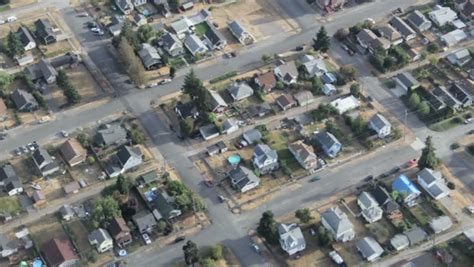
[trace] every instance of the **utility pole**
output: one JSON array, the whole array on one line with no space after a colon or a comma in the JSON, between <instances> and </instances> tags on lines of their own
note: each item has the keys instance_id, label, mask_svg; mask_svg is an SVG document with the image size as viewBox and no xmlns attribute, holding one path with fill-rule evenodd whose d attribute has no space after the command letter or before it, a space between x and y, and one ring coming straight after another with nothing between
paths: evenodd
<instances>
[{"instance_id":1,"label":"utility pole","mask_svg":"<svg viewBox=\"0 0 474 267\"><path fill-rule=\"evenodd\" d=\"M403 139L405 143L406 140L406 127L408 127L407 125L407 121L408 111L409 110L405 109L404 114L404 124L405 124L403 128Z\"/></svg>"}]
</instances>

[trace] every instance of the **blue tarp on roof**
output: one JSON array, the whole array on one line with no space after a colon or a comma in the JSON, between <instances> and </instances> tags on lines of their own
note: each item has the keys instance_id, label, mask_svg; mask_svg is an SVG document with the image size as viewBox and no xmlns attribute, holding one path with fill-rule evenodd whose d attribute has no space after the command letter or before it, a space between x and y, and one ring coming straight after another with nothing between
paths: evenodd
<instances>
[{"instance_id":1,"label":"blue tarp on roof","mask_svg":"<svg viewBox=\"0 0 474 267\"><path fill-rule=\"evenodd\" d=\"M407 192L405 193L410 194L414 193L417 194L421 194L421 193L417 187L413 184L409 178L404 175L400 175L399 177L395 179L392 185L392 188L397 191L400 192Z\"/></svg>"}]
</instances>

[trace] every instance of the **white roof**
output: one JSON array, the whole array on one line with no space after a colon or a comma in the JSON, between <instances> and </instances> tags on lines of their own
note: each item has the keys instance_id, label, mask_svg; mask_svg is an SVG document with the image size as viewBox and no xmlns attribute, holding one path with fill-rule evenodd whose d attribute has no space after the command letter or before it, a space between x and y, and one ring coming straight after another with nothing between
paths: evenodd
<instances>
[{"instance_id":1,"label":"white roof","mask_svg":"<svg viewBox=\"0 0 474 267\"><path fill-rule=\"evenodd\" d=\"M360 105L360 101L353 96L351 95L344 98L339 98L331 102L330 104L338 110L339 114L342 114L346 112L347 111L358 108Z\"/></svg>"}]
</instances>

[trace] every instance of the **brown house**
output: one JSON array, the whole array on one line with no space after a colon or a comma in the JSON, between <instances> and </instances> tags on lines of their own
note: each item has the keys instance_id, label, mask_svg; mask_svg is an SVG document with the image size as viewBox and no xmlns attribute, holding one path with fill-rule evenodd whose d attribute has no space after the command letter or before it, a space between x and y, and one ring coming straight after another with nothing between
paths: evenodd
<instances>
[{"instance_id":1,"label":"brown house","mask_svg":"<svg viewBox=\"0 0 474 267\"><path fill-rule=\"evenodd\" d=\"M67 163L72 167L85 161L87 156L87 152L86 151L80 144L77 140L78 139L68 139L66 142L61 145L60 150L62 156Z\"/></svg>"},{"instance_id":2,"label":"brown house","mask_svg":"<svg viewBox=\"0 0 474 267\"><path fill-rule=\"evenodd\" d=\"M255 77L255 83L261 87L263 91L268 92L270 92L276 85L276 78L273 72L270 71L262 74L257 74Z\"/></svg>"},{"instance_id":3,"label":"brown house","mask_svg":"<svg viewBox=\"0 0 474 267\"><path fill-rule=\"evenodd\" d=\"M287 94L283 94L276 99L276 103L281 109L285 111L286 110L294 107L298 104L297 103L293 98L292 96Z\"/></svg>"},{"instance_id":4,"label":"brown house","mask_svg":"<svg viewBox=\"0 0 474 267\"><path fill-rule=\"evenodd\" d=\"M119 247L124 247L132 242L132 238L129 227L127 225L124 219L120 217L117 217L112 220L108 228L109 232Z\"/></svg>"},{"instance_id":5,"label":"brown house","mask_svg":"<svg viewBox=\"0 0 474 267\"><path fill-rule=\"evenodd\" d=\"M73 248L71 244L68 239L64 238L58 239L60 238L54 238L42 245L42 252L46 261L50 267L59 267L78 266L79 260L78 256L74 253Z\"/></svg>"}]
</instances>

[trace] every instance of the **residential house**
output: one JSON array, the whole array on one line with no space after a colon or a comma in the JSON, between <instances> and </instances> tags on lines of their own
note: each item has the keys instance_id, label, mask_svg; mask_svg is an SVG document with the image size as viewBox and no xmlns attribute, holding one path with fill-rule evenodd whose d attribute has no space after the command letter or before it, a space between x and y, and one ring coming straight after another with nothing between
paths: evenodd
<instances>
[{"instance_id":1,"label":"residential house","mask_svg":"<svg viewBox=\"0 0 474 267\"><path fill-rule=\"evenodd\" d=\"M345 242L353 240L355 236L354 228L352 224L345 213L343 213L337 206L328 209L322 213L321 218L322 225L331 232L335 240L339 242Z\"/></svg>"},{"instance_id":2,"label":"residential house","mask_svg":"<svg viewBox=\"0 0 474 267\"><path fill-rule=\"evenodd\" d=\"M356 109L360 106L360 101L352 95L350 95L345 97L339 98L330 102L330 105L337 109L339 114L342 114L346 112L351 110Z\"/></svg>"},{"instance_id":3,"label":"residential house","mask_svg":"<svg viewBox=\"0 0 474 267\"><path fill-rule=\"evenodd\" d=\"M233 118L229 118L223 122L221 126L223 135L224 134L230 134L237 131L239 128L239 122L237 119Z\"/></svg>"},{"instance_id":4,"label":"residential house","mask_svg":"<svg viewBox=\"0 0 474 267\"><path fill-rule=\"evenodd\" d=\"M88 236L88 239L91 246L95 246L97 251L100 253L105 253L103 252L109 251L113 249L113 240L109 233L104 229L100 228L93 230Z\"/></svg>"},{"instance_id":5,"label":"residential house","mask_svg":"<svg viewBox=\"0 0 474 267\"><path fill-rule=\"evenodd\" d=\"M305 106L310 104L314 102L314 100L315 100L313 95L310 91L306 90L302 90L304 91L300 91L293 96L299 106Z\"/></svg>"},{"instance_id":6,"label":"residential house","mask_svg":"<svg viewBox=\"0 0 474 267\"><path fill-rule=\"evenodd\" d=\"M41 246L41 250L48 265L52 267L61 267L76 266L79 262L79 257L75 253L73 247L67 238L53 238Z\"/></svg>"},{"instance_id":7,"label":"residential house","mask_svg":"<svg viewBox=\"0 0 474 267\"><path fill-rule=\"evenodd\" d=\"M162 37L161 41L161 45L166 52L172 57L176 57L182 55L184 52L184 48L183 44L174 33L166 32Z\"/></svg>"},{"instance_id":8,"label":"residential house","mask_svg":"<svg viewBox=\"0 0 474 267\"><path fill-rule=\"evenodd\" d=\"M1 233L0 236L0 258L5 258L10 256L18 252L18 247L17 243L13 240L10 240L5 234Z\"/></svg>"},{"instance_id":9,"label":"residential house","mask_svg":"<svg viewBox=\"0 0 474 267\"><path fill-rule=\"evenodd\" d=\"M133 11L134 7L131 0L115 0L115 3L118 8L123 14L128 15Z\"/></svg>"},{"instance_id":10,"label":"residential house","mask_svg":"<svg viewBox=\"0 0 474 267\"><path fill-rule=\"evenodd\" d=\"M4 191L10 196L12 196L23 192L23 185L20 178L18 176L16 172L11 164L6 164L0 167L0 188Z\"/></svg>"},{"instance_id":11,"label":"residential house","mask_svg":"<svg viewBox=\"0 0 474 267\"><path fill-rule=\"evenodd\" d=\"M291 95L285 94L281 94L276 100L276 104L284 111L292 108L297 106L297 102L295 101Z\"/></svg>"},{"instance_id":12,"label":"residential house","mask_svg":"<svg viewBox=\"0 0 474 267\"><path fill-rule=\"evenodd\" d=\"M253 117L263 117L272 112L273 112L273 110L271 106L267 103L259 103L261 104L256 104L252 105L248 108L250 116Z\"/></svg>"},{"instance_id":13,"label":"residential house","mask_svg":"<svg viewBox=\"0 0 474 267\"><path fill-rule=\"evenodd\" d=\"M268 145L264 144L258 144L255 148L252 157L252 161L254 168L255 168L262 174L266 174L279 168L278 157L278 156L275 150L271 149Z\"/></svg>"},{"instance_id":14,"label":"residential house","mask_svg":"<svg viewBox=\"0 0 474 267\"><path fill-rule=\"evenodd\" d=\"M322 80L324 84L335 84L337 82L337 78L333 73L327 72L322 75Z\"/></svg>"},{"instance_id":15,"label":"residential house","mask_svg":"<svg viewBox=\"0 0 474 267\"><path fill-rule=\"evenodd\" d=\"M147 43L143 43L140 50L138 51L138 55L142 61L144 66L145 66L145 69L149 70L153 70L158 68L161 66L162 62L161 57L159 54L157 49L153 46Z\"/></svg>"},{"instance_id":16,"label":"residential house","mask_svg":"<svg viewBox=\"0 0 474 267\"><path fill-rule=\"evenodd\" d=\"M253 89L246 83L244 82L233 82L227 89L227 90L231 96L234 101L239 101L243 99L247 98L253 95L254 93Z\"/></svg>"},{"instance_id":17,"label":"residential house","mask_svg":"<svg viewBox=\"0 0 474 267\"><path fill-rule=\"evenodd\" d=\"M204 140L206 140L206 141L216 137L220 135L220 131L219 130L215 124L211 123L211 124L206 125L199 128L200 133Z\"/></svg>"},{"instance_id":18,"label":"residential house","mask_svg":"<svg viewBox=\"0 0 474 267\"><path fill-rule=\"evenodd\" d=\"M444 7L437 5L434 10L428 13L428 16L433 22L435 24L439 27L441 27L447 24L452 22L457 19L457 13L450 8L448 7Z\"/></svg>"},{"instance_id":19,"label":"residential house","mask_svg":"<svg viewBox=\"0 0 474 267\"><path fill-rule=\"evenodd\" d=\"M228 149L228 148L223 141L219 141L219 142L213 145L207 147L207 149L206 149L209 156L213 156L219 153L224 153L229 150Z\"/></svg>"},{"instance_id":20,"label":"residential house","mask_svg":"<svg viewBox=\"0 0 474 267\"><path fill-rule=\"evenodd\" d=\"M36 64L29 66L25 68L25 75L29 77L33 82L37 82L39 81L44 82L47 84L51 84L55 82L56 82L57 71L55 69L52 65L51 62L43 58L41 58L39 62Z\"/></svg>"},{"instance_id":21,"label":"residential house","mask_svg":"<svg viewBox=\"0 0 474 267\"><path fill-rule=\"evenodd\" d=\"M371 237L364 237L364 238L356 242L356 245L357 249L361 254L363 258L370 262L372 262L376 260L382 255L384 251L383 249L377 241Z\"/></svg>"},{"instance_id":22,"label":"residential house","mask_svg":"<svg viewBox=\"0 0 474 267\"><path fill-rule=\"evenodd\" d=\"M362 211L361 213L364 218L368 223L372 223L377 221L381 219L382 217L383 212L381 208L379 206L376 200L368 193L364 191L358 197L357 202Z\"/></svg>"},{"instance_id":23,"label":"residential house","mask_svg":"<svg viewBox=\"0 0 474 267\"><path fill-rule=\"evenodd\" d=\"M450 108L454 110L458 110L462 105L463 104L459 101L453 96L450 93L444 86L439 86L430 92L434 95Z\"/></svg>"},{"instance_id":24,"label":"residential house","mask_svg":"<svg viewBox=\"0 0 474 267\"><path fill-rule=\"evenodd\" d=\"M134 23L137 27L147 24L147 19L143 14L137 13L132 17Z\"/></svg>"},{"instance_id":25,"label":"residential house","mask_svg":"<svg viewBox=\"0 0 474 267\"><path fill-rule=\"evenodd\" d=\"M33 199L35 205L37 206L42 205L46 202L46 198L42 191L40 190L35 190L32 195L32 199Z\"/></svg>"},{"instance_id":26,"label":"residential house","mask_svg":"<svg viewBox=\"0 0 474 267\"><path fill-rule=\"evenodd\" d=\"M432 25L431 21L428 20L423 13L422 13L418 10L414 10L407 18L408 22L415 28L420 32L422 32L426 31L430 29Z\"/></svg>"},{"instance_id":27,"label":"residential house","mask_svg":"<svg viewBox=\"0 0 474 267\"><path fill-rule=\"evenodd\" d=\"M247 130L247 131L243 133L242 138L245 141L250 145L255 143L261 140L262 136L262 135L259 130L258 130L254 128L254 129Z\"/></svg>"},{"instance_id":28,"label":"residential house","mask_svg":"<svg viewBox=\"0 0 474 267\"><path fill-rule=\"evenodd\" d=\"M63 187L63 189L66 195L71 194L77 194L81 187L79 183L77 181L73 181L68 183Z\"/></svg>"},{"instance_id":29,"label":"residential house","mask_svg":"<svg viewBox=\"0 0 474 267\"><path fill-rule=\"evenodd\" d=\"M36 149L32 156L32 158L38 171L40 172L43 177L54 173L58 171L60 166L56 163L45 149L41 147L37 148L39 149Z\"/></svg>"},{"instance_id":30,"label":"residential house","mask_svg":"<svg viewBox=\"0 0 474 267\"><path fill-rule=\"evenodd\" d=\"M247 168L242 166L238 166L238 167L231 170L228 174L228 176L231 182L233 188L237 190L242 193L244 193L256 187L260 184L260 178L255 175L252 171Z\"/></svg>"},{"instance_id":31,"label":"residential house","mask_svg":"<svg viewBox=\"0 0 474 267\"><path fill-rule=\"evenodd\" d=\"M329 84L327 83L323 85L323 89L322 90L324 94L328 96L333 94L337 92L337 91L336 87L332 84Z\"/></svg>"},{"instance_id":32,"label":"residential house","mask_svg":"<svg viewBox=\"0 0 474 267\"><path fill-rule=\"evenodd\" d=\"M188 118L197 119L199 116L199 112L195 104L191 101L184 103L183 103L180 101L178 101L175 107L175 111L179 116L183 120Z\"/></svg>"},{"instance_id":33,"label":"residential house","mask_svg":"<svg viewBox=\"0 0 474 267\"><path fill-rule=\"evenodd\" d=\"M23 112L30 112L39 108L39 105L33 95L26 91L21 89L17 89L11 94L11 98L14 104L18 111Z\"/></svg>"},{"instance_id":34,"label":"residential house","mask_svg":"<svg viewBox=\"0 0 474 267\"><path fill-rule=\"evenodd\" d=\"M195 56L199 54L203 54L207 52L208 50L207 46L204 43L198 36L194 34L190 34L185 37L184 41L184 45L193 56Z\"/></svg>"},{"instance_id":35,"label":"residential house","mask_svg":"<svg viewBox=\"0 0 474 267\"><path fill-rule=\"evenodd\" d=\"M432 170L433 169L425 168L418 173L417 178L418 182L423 189L432 197L437 200L445 197L449 195L449 188L446 186L445 181L442 176L441 172Z\"/></svg>"},{"instance_id":36,"label":"residential house","mask_svg":"<svg viewBox=\"0 0 474 267\"><path fill-rule=\"evenodd\" d=\"M130 230L125 221L122 217L115 217L110 223L108 227L108 230L111 236L119 247L122 248L129 244L133 241L133 239L131 235Z\"/></svg>"},{"instance_id":37,"label":"residential house","mask_svg":"<svg viewBox=\"0 0 474 267\"><path fill-rule=\"evenodd\" d=\"M141 151L139 147L131 147L124 145L118 151L116 155L116 156L121 167L121 173L123 173L129 170L133 169L137 167L143 163L143 156Z\"/></svg>"},{"instance_id":38,"label":"residential house","mask_svg":"<svg viewBox=\"0 0 474 267\"><path fill-rule=\"evenodd\" d=\"M111 17L111 22L107 27L112 36L116 36L120 35L122 29L125 22L125 20L124 16L121 16L116 14Z\"/></svg>"},{"instance_id":39,"label":"residential house","mask_svg":"<svg viewBox=\"0 0 474 267\"><path fill-rule=\"evenodd\" d=\"M171 27L176 34L179 39L183 39L185 36L191 32L191 27L195 25L185 16L171 23Z\"/></svg>"},{"instance_id":40,"label":"residential house","mask_svg":"<svg viewBox=\"0 0 474 267\"><path fill-rule=\"evenodd\" d=\"M302 141L301 140L290 144L288 147L290 152L291 152L300 165L306 170L307 170L311 171L316 169L318 165L318 162L317 157L314 152L313 147L309 145L307 145Z\"/></svg>"},{"instance_id":41,"label":"residential house","mask_svg":"<svg viewBox=\"0 0 474 267\"><path fill-rule=\"evenodd\" d=\"M211 98L211 106L212 112L216 113L217 114L221 114L227 109L228 105L218 92L213 90L209 90L209 91Z\"/></svg>"},{"instance_id":42,"label":"residential house","mask_svg":"<svg viewBox=\"0 0 474 267\"><path fill-rule=\"evenodd\" d=\"M409 240L410 246L413 246L423 241L427 238L428 235L427 234L424 230L417 226L416 226L406 231L405 230L404 234Z\"/></svg>"},{"instance_id":43,"label":"residential house","mask_svg":"<svg viewBox=\"0 0 474 267\"><path fill-rule=\"evenodd\" d=\"M377 29L379 33L383 38L384 38L388 40L393 46L397 45L403 42L403 38L401 34L393 27L389 24L387 24Z\"/></svg>"},{"instance_id":44,"label":"residential house","mask_svg":"<svg viewBox=\"0 0 474 267\"><path fill-rule=\"evenodd\" d=\"M450 63L457 66L461 67L465 65L470 62L472 58L470 52L467 48L463 48L455 51L449 54L448 54L447 58Z\"/></svg>"},{"instance_id":45,"label":"residential house","mask_svg":"<svg viewBox=\"0 0 474 267\"><path fill-rule=\"evenodd\" d=\"M158 180L158 178L159 178L157 173L154 169L153 171L148 172L139 176L137 179L137 183L139 187L142 187L146 185L154 182Z\"/></svg>"},{"instance_id":46,"label":"residential house","mask_svg":"<svg viewBox=\"0 0 474 267\"><path fill-rule=\"evenodd\" d=\"M437 217L432 219L429 223L430 227L433 231L435 234L439 234L442 232L446 231L452 227L453 225L453 223L449 216L444 215L444 216Z\"/></svg>"},{"instance_id":47,"label":"residential house","mask_svg":"<svg viewBox=\"0 0 474 267\"><path fill-rule=\"evenodd\" d=\"M290 256L305 249L306 247L306 243L302 232L300 228L297 224L278 224L278 230L280 245L283 250L287 252Z\"/></svg>"},{"instance_id":48,"label":"residential house","mask_svg":"<svg viewBox=\"0 0 474 267\"><path fill-rule=\"evenodd\" d=\"M410 47L407 51L407 53L409 56L412 62L417 61L421 58L421 54L414 48L412 48Z\"/></svg>"},{"instance_id":49,"label":"residential house","mask_svg":"<svg viewBox=\"0 0 474 267\"><path fill-rule=\"evenodd\" d=\"M379 113L378 113L371 117L369 121L369 128L373 129L377 134L379 138L384 138L390 135L391 131L391 124L384 116Z\"/></svg>"},{"instance_id":50,"label":"residential house","mask_svg":"<svg viewBox=\"0 0 474 267\"><path fill-rule=\"evenodd\" d=\"M251 34L251 33L246 30L238 21L234 20L228 23L228 28L233 35L241 44L246 45L252 44L255 40L255 39Z\"/></svg>"},{"instance_id":51,"label":"residential house","mask_svg":"<svg viewBox=\"0 0 474 267\"><path fill-rule=\"evenodd\" d=\"M61 213L61 218L66 221L68 221L72 219L75 215L74 211L70 205L66 204L62 206L61 206L59 210L60 215Z\"/></svg>"},{"instance_id":52,"label":"residential house","mask_svg":"<svg viewBox=\"0 0 474 267\"><path fill-rule=\"evenodd\" d=\"M94 143L96 146L100 146L107 147L111 145L116 145L125 143L127 140L127 133L125 129L118 123L114 123L112 124L107 124L100 126L94 138Z\"/></svg>"},{"instance_id":53,"label":"residential house","mask_svg":"<svg viewBox=\"0 0 474 267\"><path fill-rule=\"evenodd\" d=\"M207 26L208 30L204 33L204 37L207 44L212 50L220 50L224 48L227 44L227 41L223 34L209 21L205 19L204 23L208 25Z\"/></svg>"},{"instance_id":54,"label":"residential house","mask_svg":"<svg viewBox=\"0 0 474 267\"><path fill-rule=\"evenodd\" d=\"M339 152L340 152L342 148L342 144L339 141L334 135L329 132L320 132L316 134L315 133L315 138L318 143L319 143L326 154L328 156L332 158L336 157Z\"/></svg>"},{"instance_id":55,"label":"residential house","mask_svg":"<svg viewBox=\"0 0 474 267\"><path fill-rule=\"evenodd\" d=\"M36 33L36 37L40 39L41 40L43 44L47 45L53 43L57 41L55 32L49 20L47 19L39 19L35 21Z\"/></svg>"},{"instance_id":56,"label":"residential house","mask_svg":"<svg viewBox=\"0 0 474 267\"><path fill-rule=\"evenodd\" d=\"M21 42L25 51L28 51L32 49L36 48L36 43L28 28L24 26L20 26L17 31L16 34L17 37Z\"/></svg>"},{"instance_id":57,"label":"residential house","mask_svg":"<svg viewBox=\"0 0 474 267\"><path fill-rule=\"evenodd\" d=\"M447 106L445 102L444 102L442 98L430 91L427 96L426 98L430 105L430 110L434 110L438 111L446 108Z\"/></svg>"},{"instance_id":58,"label":"residential house","mask_svg":"<svg viewBox=\"0 0 474 267\"><path fill-rule=\"evenodd\" d=\"M134 215L133 214L132 220L137 227L139 232L142 234L145 233L150 233L150 235L155 227L156 227L157 223L152 213L145 210L143 210L138 213Z\"/></svg>"},{"instance_id":59,"label":"residential house","mask_svg":"<svg viewBox=\"0 0 474 267\"><path fill-rule=\"evenodd\" d=\"M419 87L420 85L418 81L408 72L404 72L397 74L395 78L396 82L403 88L406 93Z\"/></svg>"},{"instance_id":60,"label":"residential house","mask_svg":"<svg viewBox=\"0 0 474 267\"><path fill-rule=\"evenodd\" d=\"M300 61L304 68L307 74L311 77L316 76L320 77L321 76L325 73L329 71L328 70L325 63L323 58L315 58L314 56L305 54L305 55L300 58Z\"/></svg>"},{"instance_id":61,"label":"residential house","mask_svg":"<svg viewBox=\"0 0 474 267\"><path fill-rule=\"evenodd\" d=\"M463 107L469 107L473 105L473 98L472 94L468 93L468 91L464 88L462 84L458 83L454 83L449 89L449 91L453 97L454 96L459 102L461 102Z\"/></svg>"},{"instance_id":62,"label":"residential house","mask_svg":"<svg viewBox=\"0 0 474 267\"><path fill-rule=\"evenodd\" d=\"M358 42L363 48L368 49L374 49L378 47L382 48L385 50L389 48L390 48L390 43L391 42L386 39L382 39L376 36L375 33L368 29L362 29L357 35L356 37Z\"/></svg>"},{"instance_id":63,"label":"residential house","mask_svg":"<svg viewBox=\"0 0 474 267\"><path fill-rule=\"evenodd\" d=\"M134 7L138 7L141 6L146 5L147 1L148 0L132 0L132 3Z\"/></svg>"},{"instance_id":64,"label":"residential house","mask_svg":"<svg viewBox=\"0 0 474 267\"><path fill-rule=\"evenodd\" d=\"M389 22L389 24L395 28L396 30L400 32L406 42L416 37L416 32L405 22L400 18L396 16L394 16Z\"/></svg>"},{"instance_id":65,"label":"residential house","mask_svg":"<svg viewBox=\"0 0 474 267\"><path fill-rule=\"evenodd\" d=\"M456 8L459 12L460 16L465 20L470 21L474 16L473 17L474 11L474 1L470 0L457 0L455 4Z\"/></svg>"},{"instance_id":66,"label":"residential house","mask_svg":"<svg viewBox=\"0 0 474 267\"><path fill-rule=\"evenodd\" d=\"M155 217L156 221L158 221L162 219L167 220L171 220L175 218L181 216L182 212L178 207L175 201L175 199L167 194L166 191L164 191L156 193L156 198L153 202L153 204L151 208L152 210L153 216Z\"/></svg>"},{"instance_id":67,"label":"residential house","mask_svg":"<svg viewBox=\"0 0 474 267\"><path fill-rule=\"evenodd\" d=\"M276 84L277 81L273 72L269 71L268 72L256 74L256 75L254 79L255 83L260 86L260 87L263 91L268 93L269 92L275 88Z\"/></svg>"},{"instance_id":68,"label":"residential house","mask_svg":"<svg viewBox=\"0 0 474 267\"><path fill-rule=\"evenodd\" d=\"M297 82L298 74L297 68L294 61L284 62L285 61L280 61L277 66L277 67L274 68L274 73L277 78L286 85L288 85L293 84Z\"/></svg>"},{"instance_id":69,"label":"residential house","mask_svg":"<svg viewBox=\"0 0 474 267\"><path fill-rule=\"evenodd\" d=\"M445 43L445 45L449 47L453 46L466 39L467 39L467 35L466 34L463 30L457 29L455 30L454 30L441 36L440 38L443 43Z\"/></svg>"},{"instance_id":70,"label":"residential house","mask_svg":"<svg viewBox=\"0 0 474 267\"><path fill-rule=\"evenodd\" d=\"M396 191L400 194L403 199L403 201L407 206L411 207L415 205L416 205L416 199L421 193L412 181L406 176L402 174L395 179L392 184L392 189Z\"/></svg>"},{"instance_id":71,"label":"residential house","mask_svg":"<svg viewBox=\"0 0 474 267\"><path fill-rule=\"evenodd\" d=\"M396 234L390 241L391 247L397 251L400 251L409 247L409 243L410 245L408 237L403 234Z\"/></svg>"},{"instance_id":72,"label":"residential house","mask_svg":"<svg viewBox=\"0 0 474 267\"><path fill-rule=\"evenodd\" d=\"M75 138L71 138L73 139L69 139L60 146L59 150L63 158L68 165L72 167L77 165L85 161L87 157L87 152Z\"/></svg>"}]
</instances>

